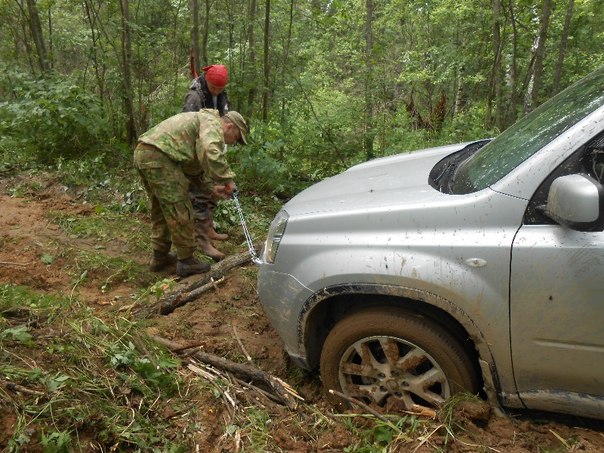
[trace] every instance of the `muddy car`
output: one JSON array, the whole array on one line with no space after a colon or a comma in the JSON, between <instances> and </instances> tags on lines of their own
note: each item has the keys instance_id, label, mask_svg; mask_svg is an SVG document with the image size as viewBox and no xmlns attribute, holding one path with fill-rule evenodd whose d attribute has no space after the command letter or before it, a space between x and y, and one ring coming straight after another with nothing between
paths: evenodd
<instances>
[{"instance_id":1,"label":"muddy car","mask_svg":"<svg viewBox=\"0 0 604 453\"><path fill-rule=\"evenodd\" d=\"M289 201L273 220L259 263L258 292L264 309L282 339L289 355L299 366L312 371L319 367L325 390L334 389L360 401L387 407L438 406L459 390L482 394L492 403L511 408L526 408L604 418L604 89L604 67L565 90L494 139L441 147L369 161L310 187Z\"/></svg>"}]
</instances>

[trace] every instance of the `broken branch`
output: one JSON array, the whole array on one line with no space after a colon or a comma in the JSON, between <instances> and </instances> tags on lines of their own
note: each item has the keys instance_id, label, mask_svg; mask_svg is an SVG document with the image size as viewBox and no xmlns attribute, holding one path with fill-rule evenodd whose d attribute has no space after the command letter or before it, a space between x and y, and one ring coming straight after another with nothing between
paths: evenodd
<instances>
[{"instance_id":1,"label":"broken branch","mask_svg":"<svg viewBox=\"0 0 604 453\"><path fill-rule=\"evenodd\" d=\"M197 280L190 284L180 288L175 291L168 293L153 303L140 305L133 310L134 315L144 318L157 314L167 315L171 313L176 309L195 299L200 295L214 286L221 279L227 271L240 266L250 261L251 257L248 251L236 255L230 256L212 266L209 272L205 274Z\"/></svg>"},{"instance_id":2,"label":"broken branch","mask_svg":"<svg viewBox=\"0 0 604 453\"><path fill-rule=\"evenodd\" d=\"M198 350L198 351L185 354L196 359L203 363L208 364L218 369L232 373L237 378L247 381L254 382L258 385L262 385L266 389L276 395L280 402L293 411L297 406L297 400L303 400L303 398L291 387L280 379L250 364L242 364L234 362L219 356ZM182 350L182 346L171 341L161 337L153 336L152 338L172 351Z\"/></svg>"},{"instance_id":3,"label":"broken branch","mask_svg":"<svg viewBox=\"0 0 604 453\"><path fill-rule=\"evenodd\" d=\"M232 322L231 324L234 336L246 358L248 362L252 363L252 358L247 351L244 346L237 332L235 325Z\"/></svg>"}]
</instances>

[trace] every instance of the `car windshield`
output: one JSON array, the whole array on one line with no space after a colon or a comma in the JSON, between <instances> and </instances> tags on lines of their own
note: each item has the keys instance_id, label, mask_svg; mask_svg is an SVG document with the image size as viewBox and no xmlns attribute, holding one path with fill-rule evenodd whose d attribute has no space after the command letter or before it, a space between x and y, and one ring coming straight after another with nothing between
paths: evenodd
<instances>
[{"instance_id":1,"label":"car windshield","mask_svg":"<svg viewBox=\"0 0 604 453\"><path fill-rule=\"evenodd\" d=\"M604 104L604 66L562 92L516 123L459 165L453 177L449 179L450 194L463 194L481 190L495 183L570 127Z\"/></svg>"}]
</instances>

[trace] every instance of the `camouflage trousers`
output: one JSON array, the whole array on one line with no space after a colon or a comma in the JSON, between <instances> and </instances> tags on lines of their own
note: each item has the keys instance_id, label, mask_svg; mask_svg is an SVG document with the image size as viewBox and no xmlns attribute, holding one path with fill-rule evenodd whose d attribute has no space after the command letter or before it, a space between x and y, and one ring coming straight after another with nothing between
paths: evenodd
<instances>
[{"instance_id":1,"label":"camouflage trousers","mask_svg":"<svg viewBox=\"0 0 604 453\"><path fill-rule=\"evenodd\" d=\"M170 250L172 243L175 247L178 259L185 259L191 257L196 249L195 240L195 230L192 207L188 192L190 183L178 162L173 161L155 147L140 142L134 152L134 166L141 176L143 184L151 203L151 212L152 228L151 239L153 250L162 253L166 253Z\"/></svg>"},{"instance_id":2,"label":"camouflage trousers","mask_svg":"<svg viewBox=\"0 0 604 453\"><path fill-rule=\"evenodd\" d=\"M213 201L211 183L206 181L202 184L191 184L189 191L189 195L192 205L194 218L201 221L213 218L212 213L217 204Z\"/></svg>"}]
</instances>

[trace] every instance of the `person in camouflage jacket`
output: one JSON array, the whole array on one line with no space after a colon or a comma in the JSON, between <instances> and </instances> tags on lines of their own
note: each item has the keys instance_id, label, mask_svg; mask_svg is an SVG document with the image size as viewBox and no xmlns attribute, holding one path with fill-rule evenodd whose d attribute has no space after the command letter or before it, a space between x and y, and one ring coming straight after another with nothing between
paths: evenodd
<instances>
[{"instance_id":1,"label":"person in camouflage jacket","mask_svg":"<svg viewBox=\"0 0 604 453\"><path fill-rule=\"evenodd\" d=\"M235 173L230 169L223 152L225 144L247 143L248 125L240 114L232 111L221 118L216 110L203 110L177 114L163 121L139 137L138 144L134 152L134 165L142 178L143 184L151 202L151 208L153 257L151 264L151 271L160 271L177 261L177 274L183 277L208 271L210 267L208 263L197 261L193 256L196 249L194 219L192 207L188 192L190 184L202 184L206 176L215 184L213 192L217 197L228 198L236 188L234 181ZM176 250L176 256L169 254L172 244Z\"/></svg>"}]
</instances>

